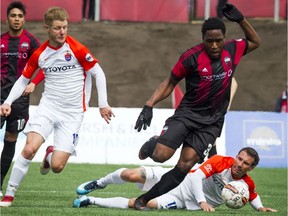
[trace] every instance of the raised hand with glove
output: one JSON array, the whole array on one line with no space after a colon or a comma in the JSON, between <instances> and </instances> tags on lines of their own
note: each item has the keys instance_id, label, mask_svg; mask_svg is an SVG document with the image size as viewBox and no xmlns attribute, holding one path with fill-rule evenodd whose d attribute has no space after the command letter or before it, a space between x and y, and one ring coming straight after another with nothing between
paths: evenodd
<instances>
[{"instance_id":1,"label":"raised hand with glove","mask_svg":"<svg viewBox=\"0 0 288 216\"><path fill-rule=\"evenodd\" d=\"M240 22L244 20L244 16L243 15L234 5L227 3L226 3L222 10L223 15L229 20L235 22L239 23Z\"/></svg>"}]
</instances>

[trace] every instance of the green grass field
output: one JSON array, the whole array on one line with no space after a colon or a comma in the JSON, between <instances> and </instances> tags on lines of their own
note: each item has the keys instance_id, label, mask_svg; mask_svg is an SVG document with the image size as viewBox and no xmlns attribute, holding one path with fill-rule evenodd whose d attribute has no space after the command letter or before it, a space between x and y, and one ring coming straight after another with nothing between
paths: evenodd
<instances>
[{"instance_id":1,"label":"green grass field","mask_svg":"<svg viewBox=\"0 0 288 216\"><path fill-rule=\"evenodd\" d=\"M63 172L59 174L50 173L45 176L40 175L39 170L39 163L32 163L30 167L29 171L22 184L17 191L12 207L0 209L2 215L10 215L29 216L33 215L42 216L49 215L53 216L60 215L81 215L85 216L94 215L102 216L109 215L125 216L146 215L152 216L157 215L169 216L192 215L207 215L207 212L199 211L175 210L154 210L142 212L131 209L124 210L120 209L111 209L92 206L76 209L72 207L72 202L77 196L74 189L82 182L101 177L123 166L119 165L78 164L68 164ZM287 169L271 169L257 168L250 173L253 178L257 186L258 193L260 194L264 206L271 207L279 210L279 213L261 213L257 212L248 205L241 209L237 210L232 210L223 205L214 212L209 213L210 215L219 216L236 214L239 215L258 215L262 214L277 215L287 215ZM90 194L94 196L105 197L121 196L130 198L140 195L141 193L134 184L128 183L123 185L112 185L108 186L103 190L95 191ZM10 173L6 178L4 184L4 190L6 187ZM126 165L124 167L130 168L136 166Z\"/></svg>"}]
</instances>

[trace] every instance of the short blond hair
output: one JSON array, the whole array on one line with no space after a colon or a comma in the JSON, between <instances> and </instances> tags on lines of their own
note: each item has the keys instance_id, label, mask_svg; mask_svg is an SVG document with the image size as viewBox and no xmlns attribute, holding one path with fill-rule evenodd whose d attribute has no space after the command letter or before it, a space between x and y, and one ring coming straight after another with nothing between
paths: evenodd
<instances>
[{"instance_id":1,"label":"short blond hair","mask_svg":"<svg viewBox=\"0 0 288 216\"><path fill-rule=\"evenodd\" d=\"M52 8L48 8L48 9L44 15L44 20L45 24L51 26L53 22L53 21L58 20L63 21L68 20L69 16L67 12L64 8L58 7L50 7Z\"/></svg>"}]
</instances>

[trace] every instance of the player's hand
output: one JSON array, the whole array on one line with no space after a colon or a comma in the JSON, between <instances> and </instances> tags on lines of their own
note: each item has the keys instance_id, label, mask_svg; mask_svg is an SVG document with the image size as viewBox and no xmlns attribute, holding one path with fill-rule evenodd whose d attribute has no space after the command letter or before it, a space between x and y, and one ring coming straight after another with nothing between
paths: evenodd
<instances>
[{"instance_id":1,"label":"player's hand","mask_svg":"<svg viewBox=\"0 0 288 216\"><path fill-rule=\"evenodd\" d=\"M25 90L22 95L25 96L26 96L33 92L35 88L35 84L32 82L27 85Z\"/></svg>"},{"instance_id":2,"label":"player's hand","mask_svg":"<svg viewBox=\"0 0 288 216\"><path fill-rule=\"evenodd\" d=\"M139 133L141 130L143 126L144 131L145 130L146 130L148 125L149 127L153 116L152 107L145 105L142 110L136 122L134 129L136 129Z\"/></svg>"},{"instance_id":3,"label":"player's hand","mask_svg":"<svg viewBox=\"0 0 288 216\"><path fill-rule=\"evenodd\" d=\"M277 212L279 211L271 208L260 207L259 209L258 207L258 211L263 212Z\"/></svg>"},{"instance_id":4,"label":"player's hand","mask_svg":"<svg viewBox=\"0 0 288 216\"><path fill-rule=\"evenodd\" d=\"M10 116L11 110L11 106L8 104L2 104L0 108L2 110L0 112L1 116L6 116L6 118L9 114Z\"/></svg>"},{"instance_id":5,"label":"player's hand","mask_svg":"<svg viewBox=\"0 0 288 216\"><path fill-rule=\"evenodd\" d=\"M113 114L112 110L110 106L106 106L108 107L99 108L102 119L103 117L105 121L109 124L111 120L112 116L115 117L114 112Z\"/></svg>"},{"instance_id":6,"label":"player's hand","mask_svg":"<svg viewBox=\"0 0 288 216\"><path fill-rule=\"evenodd\" d=\"M200 202L200 206L203 211L215 211L215 209L206 202L202 201L204 202Z\"/></svg>"},{"instance_id":7,"label":"player's hand","mask_svg":"<svg viewBox=\"0 0 288 216\"><path fill-rule=\"evenodd\" d=\"M222 12L223 14L228 20L239 23L240 22L245 19L244 18L243 14L233 5L228 3L227 2L223 8L222 7Z\"/></svg>"}]
</instances>

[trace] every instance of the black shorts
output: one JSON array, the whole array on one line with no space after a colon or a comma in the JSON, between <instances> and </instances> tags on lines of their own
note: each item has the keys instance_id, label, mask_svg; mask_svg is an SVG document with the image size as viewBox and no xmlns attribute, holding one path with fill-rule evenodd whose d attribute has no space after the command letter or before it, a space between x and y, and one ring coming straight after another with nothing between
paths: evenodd
<instances>
[{"instance_id":1,"label":"black shorts","mask_svg":"<svg viewBox=\"0 0 288 216\"><path fill-rule=\"evenodd\" d=\"M6 117L2 116L1 117L1 129L3 128L5 121L6 123L6 131L7 131L11 133L18 133L22 131L24 129L29 117L29 100L25 101L21 101L12 103L10 115Z\"/></svg>"},{"instance_id":2,"label":"black shorts","mask_svg":"<svg viewBox=\"0 0 288 216\"><path fill-rule=\"evenodd\" d=\"M208 155L210 150L215 142L217 138L221 133L224 121L224 116L223 119L221 118L216 122L210 125L203 125L203 127L197 128L189 128L181 121L174 119L168 119L164 126L162 131L159 137L158 142L162 144L175 150L183 144L183 147L192 147L197 153L200 158L204 159L206 155Z\"/></svg>"}]
</instances>

